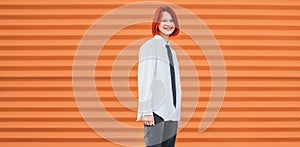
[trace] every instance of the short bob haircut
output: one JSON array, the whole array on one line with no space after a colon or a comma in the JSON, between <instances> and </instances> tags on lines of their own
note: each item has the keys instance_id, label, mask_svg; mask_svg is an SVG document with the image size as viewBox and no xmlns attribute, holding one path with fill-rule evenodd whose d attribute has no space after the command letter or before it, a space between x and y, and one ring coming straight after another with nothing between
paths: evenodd
<instances>
[{"instance_id":1,"label":"short bob haircut","mask_svg":"<svg viewBox=\"0 0 300 147\"><path fill-rule=\"evenodd\" d=\"M173 20L175 27L175 29L172 34L169 35L169 37L176 36L179 34L179 26L177 18L175 13L170 7L166 6L161 6L156 10L152 24L152 32L153 36L155 35L159 35L159 26L161 22L162 17L162 13L165 11L169 13L170 13L171 16Z\"/></svg>"}]
</instances>

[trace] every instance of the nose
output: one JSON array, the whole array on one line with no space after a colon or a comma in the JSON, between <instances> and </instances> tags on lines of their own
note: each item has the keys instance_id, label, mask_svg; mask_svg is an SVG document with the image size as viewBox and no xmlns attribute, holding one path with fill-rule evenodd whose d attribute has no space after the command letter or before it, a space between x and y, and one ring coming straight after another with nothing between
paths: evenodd
<instances>
[{"instance_id":1,"label":"nose","mask_svg":"<svg viewBox=\"0 0 300 147\"><path fill-rule=\"evenodd\" d=\"M167 22L166 20L166 25L171 25L171 21L169 19Z\"/></svg>"}]
</instances>

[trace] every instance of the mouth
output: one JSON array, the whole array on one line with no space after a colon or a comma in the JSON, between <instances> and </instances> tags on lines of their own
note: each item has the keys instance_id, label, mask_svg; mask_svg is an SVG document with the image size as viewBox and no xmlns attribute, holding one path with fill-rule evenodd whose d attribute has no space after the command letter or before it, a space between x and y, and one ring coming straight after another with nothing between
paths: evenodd
<instances>
[{"instance_id":1,"label":"mouth","mask_svg":"<svg viewBox=\"0 0 300 147\"><path fill-rule=\"evenodd\" d=\"M164 29L168 31L169 31L173 30L174 27L172 26L164 26Z\"/></svg>"}]
</instances>

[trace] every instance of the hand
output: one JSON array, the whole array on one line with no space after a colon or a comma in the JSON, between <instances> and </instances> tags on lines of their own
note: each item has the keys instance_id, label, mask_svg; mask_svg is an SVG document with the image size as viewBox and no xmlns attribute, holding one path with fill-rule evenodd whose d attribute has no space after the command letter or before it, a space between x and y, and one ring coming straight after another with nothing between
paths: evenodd
<instances>
[{"instance_id":1,"label":"hand","mask_svg":"<svg viewBox=\"0 0 300 147\"><path fill-rule=\"evenodd\" d=\"M154 125L154 119L153 115L144 115L142 118L142 122L143 120L144 124L149 125Z\"/></svg>"}]
</instances>

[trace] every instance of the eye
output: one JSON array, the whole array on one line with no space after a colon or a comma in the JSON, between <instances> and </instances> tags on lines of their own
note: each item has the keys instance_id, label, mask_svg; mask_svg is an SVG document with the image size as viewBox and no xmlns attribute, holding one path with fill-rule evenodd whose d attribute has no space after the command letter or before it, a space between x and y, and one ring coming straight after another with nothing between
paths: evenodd
<instances>
[{"instance_id":1,"label":"eye","mask_svg":"<svg viewBox=\"0 0 300 147\"><path fill-rule=\"evenodd\" d=\"M168 20L166 19L164 19L160 22L164 22L164 23L168 22ZM170 22L174 22L174 20L169 20L169 23Z\"/></svg>"}]
</instances>

